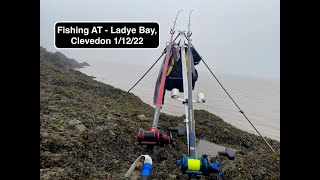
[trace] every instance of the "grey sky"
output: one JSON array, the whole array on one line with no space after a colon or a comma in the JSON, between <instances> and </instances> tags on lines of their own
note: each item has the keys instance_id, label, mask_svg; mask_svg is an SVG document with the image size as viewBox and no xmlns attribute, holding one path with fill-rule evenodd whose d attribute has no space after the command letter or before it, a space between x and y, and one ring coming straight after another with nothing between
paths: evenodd
<instances>
[{"instance_id":1,"label":"grey sky","mask_svg":"<svg viewBox=\"0 0 320 180\"><path fill-rule=\"evenodd\" d=\"M90 60L98 60L115 61L123 63L134 63L147 65L151 65L159 56L170 36L169 32L175 16L179 9L185 10L179 15L176 30L187 30L189 10L194 9L191 21L191 25L193 44L209 65L217 72L228 74L237 74L271 78L279 78L280 74L280 0L211 0L205 1L177 0L173 1L127 0L108 1L102 0L41 0L40 5L40 44L50 51L60 51L68 56L81 62L85 61L90 64ZM160 25L160 45L159 49L131 49L127 50L111 49L78 50L72 49L56 49L54 46L54 23L57 21L157 21Z\"/></svg>"}]
</instances>

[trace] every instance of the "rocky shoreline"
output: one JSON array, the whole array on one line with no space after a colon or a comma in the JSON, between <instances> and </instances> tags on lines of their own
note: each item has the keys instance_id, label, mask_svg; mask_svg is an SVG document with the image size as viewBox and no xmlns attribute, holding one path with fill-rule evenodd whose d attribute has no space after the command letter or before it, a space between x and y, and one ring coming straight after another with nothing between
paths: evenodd
<instances>
[{"instance_id":1,"label":"rocky shoreline","mask_svg":"<svg viewBox=\"0 0 320 180\"><path fill-rule=\"evenodd\" d=\"M140 98L130 93L108 114L103 115L111 104L122 95L124 91L94 80L93 78L73 69L74 68L82 68L73 61L68 61L64 55L48 52L40 48L40 152L40 179L122 179L133 161L144 152L144 147L136 145L136 135L139 128L149 128L153 118L154 108L142 102ZM203 110L195 110L196 128L196 137L237 150L235 160L231 161L224 157L214 157L220 159L223 173L223 179L280 179L280 159L279 155L273 154L261 138L253 134L245 132L223 121L220 117ZM177 143L176 148L156 148L157 161L153 169L152 179L186 179L175 165L176 159L180 158L181 154L187 152L186 145L186 137L174 137ZM164 129L182 122L183 118L169 115L162 113L160 117L160 126ZM280 155L280 143L281 142L267 138L267 139ZM215 179L215 176L201 178L204 179ZM133 176L139 176L138 170ZM52 59L60 59L56 63Z\"/></svg>"}]
</instances>

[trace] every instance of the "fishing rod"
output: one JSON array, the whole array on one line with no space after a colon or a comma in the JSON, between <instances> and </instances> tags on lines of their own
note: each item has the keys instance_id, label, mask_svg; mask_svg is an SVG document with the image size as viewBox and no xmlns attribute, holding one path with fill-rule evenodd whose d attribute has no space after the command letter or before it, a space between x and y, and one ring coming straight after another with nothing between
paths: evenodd
<instances>
[{"instance_id":1,"label":"fishing rod","mask_svg":"<svg viewBox=\"0 0 320 180\"><path fill-rule=\"evenodd\" d=\"M198 97L197 101L193 101L192 94L197 76L197 72L194 67L202 59L196 58L196 63L194 60L193 51L191 41L190 19L192 11L190 12L189 17L188 31L186 36L184 31L180 31L178 36L176 36L181 38L177 44L172 38L175 31L175 26L180 10L175 19L174 24L170 32L171 35L169 44L166 48L166 55L160 70L155 90L154 102L156 106L152 126L150 130L139 129L137 137L139 145L146 145L145 154L137 158L124 177L130 177L136 166L139 161L144 157L144 162L142 166L141 175L141 179L146 180L150 179L152 168L152 159L155 159L153 151L155 146L173 145L173 140L171 132L177 132L178 136L184 136L187 129L187 134L188 154L182 154L182 157L176 161L176 164L180 169L183 174L188 174L188 180L198 180L201 175L208 176L213 173L217 174L220 179L222 172L219 159L212 163L210 163L206 154L204 154L200 157L197 156L196 149L195 121L194 116L193 103L204 103L205 99L203 93L198 93ZM171 91L171 98L182 101L185 108L185 121L186 127L180 123L175 127L169 127L168 130L170 134L165 133L158 129L159 118L164 96L166 90ZM234 159L235 155L234 151L228 150L224 151L219 151L218 155L225 155L230 159ZM179 90L184 92L184 99L179 99ZM171 58L170 66L168 69L168 64ZM188 42L186 45L185 36ZM181 64L177 63L180 59Z\"/></svg>"},{"instance_id":2,"label":"fishing rod","mask_svg":"<svg viewBox=\"0 0 320 180\"><path fill-rule=\"evenodd\" d=\"M190 38L192 34L190 30L190 28L191 22L190 24L191 18L191 14L193 10L191 10L189 16L188 30L187 35L188 45L187 49L188 57L188 67L187 65L188 71L188 75L187 73L188 81L188 102L187 100L188 105L189 131L189 155L192 156L196 156L196 142L195 129L195 125L193 109L192 90L193 90L192 85L192 66L194 65L193 60L192 51L191 53L191 48L190 43L191 45L191 40Z\"/></svg>"},{"instance_id":3,"label":"fishing rod","mask_svg":"<svg viewBox=\"0 0 320 180\"><path fill-rule=\"evenodd\" d=\"M193 59L190 43L191 45L191 40L190 38L192 34L190 30L191 20L191 14L193 10L191 10L189 16L188 30L187 35L188 45L187 49L188 57L188 99L188 115L189 121L188 119L189 129L189 157L197 157L196 150L196 140L195 127L195 123L193 109L192 90L192 70L191 66L193 66ZM189 179L198 179L195 172L191 174L189 174Z\"/></svg>"},{"instance_id":4,"label":"fishing rod","mask_svg":"<svg viewBox=\"0 0 320 180\"><path fill-rule=\"evenodd\" d=\"M193 105L194 101L192 97L193 85L193 78L196 74L194 67L194 63L193 56L191 48L191 38L192 33L190 29L191 23L191 14L193 10L191 10L189 16L187 37L186 37L188 42L187 46L183 40L185 33L181 33L181 39L182 44L181 49L181 55L182 67L184 91L184 102L186 113L187 134L188 150L188 155L182 154L182 158L176 161L176 164L180 169L183 174L188 174L188 180L198 180L200 175L208 176L212 173L217 173L219 178L220 178L222 172L221 169L219 159L214 163L210 163L206 154L204 154L200 157L197 156L196 149L196 144L195 123ZM201 93L200 96L198 94L198 101L194 102L205 102L204 97ZM177 94L177 90L173 89L174 94ZM224 152L225 155L229 155L228 152ZM185 53L185 49L187 50Z\"/></svg>"},{"instance_id":5,"label":"fishing rod","mask_svg":"<svg viewBox=\"0 0 320 180\"><path fill-rule=\"evenodd\" d=\"M157 93L156 105L155 110L152 127L150 130L145 130L141 128L139 129L138 134L138 144L141 145L147 145L146 150L146 154L153 156L153 154L154 146L158 146L162 147L166 144L173 144L173 140L170 131L170 135L167 134L158 129L158 124L159 120L160 112L163 102L164 91L167 71L169 59L171 55L171 51L173 42L173 36L175 32L175 27L177 19L179 15L182 10L179 10L175 18L173 26L170 31L171 36L170 39L169 44L166 48L166 55L163 64L162 69L161 79L159 87Z\"/></svg>"},{"instance_id":6,"label":"fishing rod","mask_svg":"<svg viewBox=\"0 0 320 180\"><path fill-rule=\"evenodd\" d=\"M169 44L166 48L166 55L163 63L162 70L160 85L157 91L157 97L155 110L152 127L150 130L145 130L140 128L138 132L138 145L147 145L145 151L145 155L143 155L146 159L150 159L154 158L153 156L154 146L158 146L162 147L167 144L173 144L172 134L170 130L170 135L159 130L158 127L160 112L163 103L163 99L165 88L165 84L168 64L171 54L172 45L174 41L173 36L175 32L175 26L179 15L182 10L179 10L175 18L173 26L170 31L170 35L171 33ZM145 162L142 167L141 179L145 180L149 179L151 174L152 168L152 163ZM134 169L135 162L128 171L125 177L130 177ZM179 131L179 127L176 127L171 129ZM140 161L138 160L141 156L134 162Z\"/></svg>"},{"instance_id":7,"label":"fishing rod","mask_svg":"<svg viewBox=\"0 0 320 180\"><path fill-rule=\"evenodd\" d=\"M162 105L163 95L166 78L168 64L171 53L172 43L173 34L175 33L175 27L177 19L179 14L182 10L180 10L177 15L175 19L173 27L172 27L170 32L171 36L169 44L167 49L166 56L164 64L163 69L160 86L159 88L158 95L156 103L156 108L154 116L152 128L157 128L160 114L160 109Z\"/></svg>"},{"instance_id":8,"label":"fishing rod","mask_svg":"<svg viewBox=\"0 0 320 180\"><path fill-rule=\"evenodd\" d=\"M188 155L189 153L190 147L189 140L190 136L189 129L189 119L190 121L188 110L189 112L188 103L186 103L188 98L188 84L187 71L187 67L185 55L185 47L183 36L184 36L184 32L182 32L181 34L180 32L181 38L181 47L184 47L182 48L181 49L182 68L182 72L183 84L184 99L183 103L185 107L185 121L187 133L187 139ZM176 94L178 94L177 92ZM173 91L174 93L174 90Z\"/></svg>"}]
</instances>

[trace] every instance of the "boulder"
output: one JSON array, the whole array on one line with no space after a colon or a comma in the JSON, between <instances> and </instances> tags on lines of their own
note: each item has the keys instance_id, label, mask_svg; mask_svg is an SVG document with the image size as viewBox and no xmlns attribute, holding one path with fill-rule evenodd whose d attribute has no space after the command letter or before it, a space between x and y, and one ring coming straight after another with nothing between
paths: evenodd
<instances>
[{"instance_id":1,"label":"boulder","mask_svg":"<svg viewBox=\"0 0 320 180\"><path fill-rule=\"evenodd\" d=\"M138 114L138 119L144 121L149 119L143 114L140 114L139 116Z\"/></svg>"}]
</instances>

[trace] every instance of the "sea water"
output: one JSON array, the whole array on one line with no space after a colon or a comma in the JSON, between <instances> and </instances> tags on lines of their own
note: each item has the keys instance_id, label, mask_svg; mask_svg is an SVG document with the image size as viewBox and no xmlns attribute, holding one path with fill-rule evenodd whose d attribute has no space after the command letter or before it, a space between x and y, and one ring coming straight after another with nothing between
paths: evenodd
<instances>
[{"instance_id":1,"label":"sea water","mask_svg":"<svg viewBox=\"0 0 320 180\"><path fill-rule=\"evenodd\" d=\"M222 74L216 74L217 77L240 107L262 135L280 141L280 79L270 79L253 77ZM204 109L220 117L225 121L240 129L257 134L254 129L239 111L217 82L208 71L198 71L199 77L193 92L195 100L198 92L203 92L206 98L206 102L202 104L198 103L194 103L194 109ZM111 61L88 61L91 66L86 67L78 70L88 75L96 77L97 80L121 89L125 91L129 90L142 76L149 68L152 64L144 65L113 62ZM131 92L141 98L144 102L153 106L153 98L155 83L159 72L160 64L159 62L144 78ZM180 115L184 114L184 107L181 102L170 98L170 92L166 90L165 100L162 112L173 115ZM183 97L183 93L180 93L180 97Z\"/></svg>"}]
</instances>

